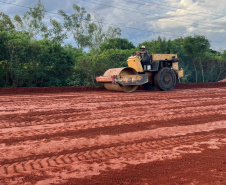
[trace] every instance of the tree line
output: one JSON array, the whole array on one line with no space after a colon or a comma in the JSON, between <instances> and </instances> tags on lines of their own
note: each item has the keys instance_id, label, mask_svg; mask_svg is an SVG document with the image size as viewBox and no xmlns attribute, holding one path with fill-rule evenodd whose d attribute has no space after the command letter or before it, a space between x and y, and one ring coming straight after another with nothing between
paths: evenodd
<instances>
[{"instance_id":1,"label":"tree line","mask_svg":"<svg viewBox=\"0 0 226 185\"><path fill-rule=\"evenodd\" d=\"M187 83L202 82L213 82L218 81L226 77L226 51L222 53L210 49L210 41L201 35L188 36L184 38L169 40L159 37L155 40L142 42L136 47L128 39L120 38L121 32L120 28L109 27L105 29L102 18L95 17L95 21L91 20L91 16L84 8L74 4L73 7L74 13L68 14L62 10L58 10L58 14L61 18L61 21L50 18L48 26L43 21L46 11L40 0L33 8L31 8L21 16L16 15L12 18L1 12L0 15L0 87L35 87L58 86L96 86L95 77L103 74L107 69L117 67L123 67L127 66L126 60L132 54L139 50L141 45L145 45L149 53L159 53L164 54L177 53L180 60L180 67L184 69L185 75L183 81ZM70 37L73 37L73 44L66 44L66 40Z\"/></svg>"}]
</instances>

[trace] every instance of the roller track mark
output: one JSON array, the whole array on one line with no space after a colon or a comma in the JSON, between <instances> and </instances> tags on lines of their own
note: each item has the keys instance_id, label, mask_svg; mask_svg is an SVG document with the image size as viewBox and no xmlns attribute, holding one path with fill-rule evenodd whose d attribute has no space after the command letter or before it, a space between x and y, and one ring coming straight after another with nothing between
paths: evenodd
<instances>
[{"instance_id":1,"label":"roller track mark","mask_svg":"<svg viewBox=\"0 0 226 185\"><path fill-rule=\"evenodd\" d=\"M90 117L88 116L82 116L82 120L80 117L78 120L78 115L76 109L73 113L71 110L69 112L65 111L63 116L68 116L68 118L66 118L62 118L61 111L55 111L53 117L51 114L42 114L45 116L44 119L40 120L40 114L37 118L33 116L32 120L39 119L36 121L31 121L23 122L21 118L17 118L14 114L8 117L14 117L17 119L10 120L10 123L5 123L4 125L0 126L0 128L6 128L19 127L37 125L53 124L57 122L68 122L68 119L70 119L70 121L78 121L87 120L87 117ZM127 104L129 105L116 106L116 108L121 110L117 111L119 113L123 111L128 114L128 109L131 105L131 111L136 110L137 108L133 106L142 107L144 110L145 108L150 106L141 102L142 103L136 104L131 104L133 105ZM167 107L168 109L172 108L172 110L174 106L178 106L178 101L173 100L175 101L169 103L169 100L166 101L163 106L161 103L153 103L153 101L150 101L152 107L157 108L161 108L163 109ZM112 117L112 113L109 114L109 112L113 112L108 110L113 108L111 107L105 107L103 111L103 112L97 111L101 113L99 115L99 113L95 115L91 118L94 119L98 117L98 119L104 118L104 116L99 116L107 114L107 116ZM200 102L201 101L189 103L189 100L185 100L187 101L179 104L180 105L182 106L188 103L191 105L200 105ZM81 115L86 114L91 114L89 113L93 111L91 110L87 111L83 111L82 110ZM218 99L214 100L202 100L201 103L205 103L209 101L212 102L218 100ZM39 112L34 113L30 113L33 114L29 116L25 114L26 119L31 116L34 114L35 115L41 113ZM223 100L219 100L222 104L223 105L224 105L224 101ZM201 105L205 110L207 107ZM4 117L0 116L2 117L2 121L4 121ZM13 120L16 122L12 124ZM189 108L192 109L193 107Z\"/></svg>"},{"instance_id":2,"label":"roller track mark","mask_svg":"<svg viewBox=\"0 0 226 185\"><path fill-rule=\"evenodd\" d=\"M110 112L107 110L105 111L100 111L102 112L98 111L99 115L102 115L104 113ZM155 107L152 103L152 106L154 106L154 108L159 108L163 107L161 108L167 107L167 105L161 106L163 105ZM128 105L126 105L124 109L124 111L127 111L128 107ZM46 119L48 119L49 124L51 120L51 119L47 117ZM52 120L56 122L56 117L54 117L54 120ZM141 104L141 106L147 106L149 105L145 105ZM136 110L136 108L133 108L133 110ZM117 111L119 112L123 111L121 110ZM98 114L95 114L95 116L98 116ZM88 116L85 116L85 120L86 118ZM73 114L69 115L72 116L73 116ZM178 105L177 101L176 104L177 105ZM57 115L53 115L55 116L56 116ZM66 120L61 120L64 121ZM82 120L84 120L83 118ZM58 120L58 117L57 118ZM78 119L77 120L78 122Z\"/></svg>"},{"instance_id":3,"label":"roller track mark","mask_svg":"<svg viewBox=\"0 0 226 185\"><path fill-rule=\"evenodd\" d=\"M4 171L7 176L9 174L8 169L7 167L4 167Z\"/></svg>"},{"instance_id":4,"label":"roller track mark","mask_svg":"<svg viewBox=\"0 0 226 185\"><path fill-rule=\"evenodd\" d=\"M59 165L63 164L67 164L63 159L62 161L62 157L64 157L64 155L61 155L55 158L55 162Z\"/></svg>"},{"instance_id":5,"label":"roller track mark","mask_svg":"<svg viewBox=\"0 0 226 185\"><path fill-rule=\"evenodd\" d=\"M62 160L63 163L68 164L70 164L62 157L59 159Z\"/></svg>"},{"instance_id":6,"label":"roller track mark","mask_svg":"<svg viewBox=\"0 0 226 185\"><path fill-rule=\"evenodd\" d=\"M102 119L106 119L105 115L106 116L111 117L114 115L110 114L103 114L102 116L94 115L95 116L90 116L89 119L87 118L86 117L81 120L80 121L80 122L90 120L95 121L95 120L97 121ZM44 120L42 124L38 124L41 125L46 125L47 122L48 126L50 124L56 124L56 122L55 118L54 120L45 121ZM200 107L196 109L199 110L208 111L207 109L213 110L214 109L210 106L206 107ZM71 121L73 121L73 120L68 120L69 119L63 120L65 119L59 119L57 122L60 123L64 122L65 124L69 123L69 125ZM145 115L148 113L145 111L140 111L140 113L136 115L134 119L136 119L137 116ZM221 110L216 110L220 113L222 113L225 106L223 105L215 109L220 109L221 107ZM190 109L190 113L194 112L196 110L191 108L189 109L185 109L185 111L189 111ZM18 123L17 127L24 127L24 126L23 122L19 122L21 123ZM124 116L128 115L127 119L129 119L130 116L128 114L128 108L127 110L127 114L124 114ZM179 110L175 110L170 114L173 114L173 112L177 113L178 111ZM74 121L74 123L78 122L80 120L76 119L78 120L74 120ZM85 126L80 124L80 127L84 126L85 129L87 127ZM28 126L31 126L36 124L28 124ZM8 125L8 128L13 127L15 126L12 126ZM153 110L152 114L154 115L155 111ZM169 116L166 113L163 113L167 115L164 116ZM131 111L133 111L132 109ZM180 111L182 111L181 109ZM153 119L152 117L151 119Z\"/></svg>"},{"instance_id":7,"label":"roller track mark","mask_svg":"<svg viewBox=\"0 0 226 185\"><path fill-rule=\"evenodd\" d=\"M62 101L66 98L71 98L74 103L76 103L81 102L79 98L81 97L82 98L84 103L94 103L98 101L99 99L100 98L95 98L90 95L86 94L86 96L85 97L81 96L79 97L74 94L76 93L72 93L71 96L63 96L61 97ZM112 102L120 100L122 103L122 101L137 100L131 95L127 95L127 96L122 98L116 97L114 97L108 98L109 94L111 96L115 94L111 93L107 92L102 93L102 96L104 96L104 102ZM54 102L56 99L56 94L53 98L52 95L48 95L43 96L39 96L41 97L36 99L34 97L32 100L37 103L36 104L43 102L43 104L46 104L46 102L50 101ZM141 99L145 100L149 98L153 95L154 96L150 98L159 98L160 100L165 99L166 99L164 95L159 94L155 92L150 93L144 92L140 92L143 94L144 98ZM182 90L176 90L173 92L168 94L171 96L167 98L176 98L180 98L184 94L180 93L184 91ZM21 96L21 98L16 98L15 101L25 101L23 100L27 97L25 96ZM210 93L212 92L205 92L205 94L209 96L214 98L216 96ZM194 97L198 95L192 94L190 96L188 92L187 94L189 95L186 97ZM214 89L216 95L220 95L223 93L218 92ZM31 98L31 96L30 96L26 99L30 100ZM200 89L197 91L202 92L204 91ZM12 99L14 99L10 96L7 96Z\"/></svg>"},{"instance_id":8,"label":"roller track mark","mask_svg":"<svg viewBox=\"0 0 226 185\"><path fill-rule=\"evenodd\" d=\"M27 171L25 167L24 163L22 163L22 167L24 171Z\"/></svg>"},{"instance_id":9,"label":"roller track mark","mask_svg":"<svg viewBox=\"0 0 226 185\"><path fill-rule=\"evenodd\" d=\"M196 123L194 121L190 123L188 122L193 118L202 115L203 118L196 121L200 123L207 121L205 120L211 121L222 120L226 116L217 113L222 111L212 111L210 112L192 114L176 115L167 116L159 118L152 118L152 120L148 120L147 121L148 117L138 118L133 118L137 120L135 121L127 118L123 118L123 121L113 122L107 122L95 124L88 124L81 126L58 127L54 128L35 130L30 130L19 132L14 132L10 133L0 134L0 142L5 143L12 143L29 140L46 139L54 137L58 137L59 135L67 137L72 136L78 137L81 136L89 136L90 133L98 135L100 132L102 133L110 134L108 133L114 134L116 130L118 133L134 131L138 130L143 130L147 129L149 125L158 125L158 127L169 125L182 120L182 118L187 120L183 120L183 126L188 124L192 125ZM167 121L167 124L162 125L161 121ZM124 127L124 125L132 125L129 127ZM89 133L88 135L85 133Z\"/></svg>"},{"instance_id":10,"label":"roller track mark","mask_svg":"<svg viewBox=\"0 0 226 185\"><path fill-rule=\"evenodd\" d=\"M84 151L73 153L63 154L56 156L40 158L37 159L19 162L15 162L11 164L7 164L0 166L0 177L7 176L12 176L22 174L29 171L29 173L36 170L46 170L52 168L64 167L72 164L76 164L78 161L82 162L88 161L92 161L92 162L101 160L101 161L115 158L119 158L123 156L130 156L136 153L145 153L149 151L152 151L156 149L169 149L179 145L177 144L192 144L195 142L207 140L213 138L225 138L224 134L211 133L207 135L197 135L181 136L170 138L159 139L150 141L138 141L135 143L127 144L123 144L119 146L102 146L102 148L91 150L87 149L83 149Z\"/></svg>"},{"instance_id":11,"label":"roller track mark","mask_svg":"<svg viewBox=\"0 0 226 185\"><path fill-rule=\"evenodd\" d=\"M45 158L47 159L45 160L49 168L50 166L51 168L51 165L49 161L49 158Z\"/></svg>"},{"instance_id":12,"label":"roller track mark","mask_svg":"<svg viewBox=\"0 0 226 185\"><path fill-rule=\"evenodd\" d=\"M159 137L163 138L167 136L174 136L183 134L183 135L187 134L216 131L224 129L225 127L225 122L219 122L202 124L191 126L183 126L171 128L168 127L149 130L140 131L121 134L117 136L102 135L95 138L86 138L88 139L82 138L74 139L68 138L70 139L65 139L60 144L58 140L54 141L53 140L44 144L49 146L54 144L54 147L50 149L52 153L50 154L49 149L41 145L37 145L37 142L32 142L34 143L29 142L30 147L26 147L26 145L17 145L17 148L21 148L21 150L16 150L18 152L18 156L24 157L25 158L30 156L34 156L33 148L35 147L37 149L36 156L44 154L46 155L53 155L56 153L61 153L67 151L68 147L74 151L78 151L88 146L91 147L96 147L100 146L104 144L112 144L116 145L121 142L130 142L131 139L136 140L159 138ZM3 162L9 160L16 159L14 155L5 156L5 157L0 160ZM12 154L14 149L15 150L15 146L5 146L5 150L11 151ZM103 143L102 140L107 138L106 137L110 138ZM74 143L79 143L76 147ZM164 134L168 132L168 135Z\"/></svg>"},{"instance_id":13,"label":"roller track mark","mask_svg":"<svg viewBox=\"0 0 226 185\"><path fill-rule=\"evenodd\" d=\"M170 141L166 143L168 144L169 143L178 144L178 140L179 142L183 141L183 142L187 141L187 138L193 138L193 137L197 139L201 139L207 137L213 137L217 135L215 134L211 134L207 136L192 136L194 135L188 136L178 136L173 138L169 138L157 140L150 141L149 144L147 144L147 142L143 143L133 144L130 145L133 146L131 150L134 151L134 149L138 148L138 151L141 148L142 144L145 144L156 147L158 147L162 145L161 143L163 143L164 146L164 142L161 141L169 140ZM84 152L78 152L80 153L76 153L69 157L73 160L71 161L75 161L75 159L82 160L78 158L83 158L80 156L82 156L86 153ZM123 145L118 147L118 152L124 152L131 149L129 149L127 148L131 146L129 145ZM59 157L53 157L52 160L56 162L55 163L59 165L60 163L55 160ZM96 154L100 152L95 152L100 150L94 150L94 154L91 155L91 156ZM217 134L220 135L222 134ZM114 148L113 146L112 148ZM53 164L52 166L54 166ZM173 141L175 142L172 142Z\"/></svg>"},{"instance_id":14,"label":"roller track mark","mask_svg":"<svg viewBox=\"0 0 226 185\"><path fill-rule=\"evenodd\" d=\"M64 157L62 154L62 158L61 158L65 164L69 164L73 162L73 161L69 154L66 154Z\"/></svg>"},{"instance_id":15,"label":"roller track mark","mask_svg":"<svg viewBox=\"0 0 226 185\"><path fill-rule=\"evenodd\" d=\"M173 104L168 106L162 109L171 110L187 109L188 109L200 107L203 107L207 108L207 106L222 105L222 106L226 104L226 101L222 100L217 102L213 100L211 101L201 101L189 103L188 102L184 103Z\"/></svg>"},{"instance_id":16,"label":"roller track mark","mask_svg":"<svg viewBox=\"0 0 226 185\"><path fill-rule=\"evenodd\" d=\"M33 165L32 160L30 160L29 163L29 165L33 171L35 169Z\"/></svg>"},{"instance_id":17,"label":"roller track mark","mask_svg":"<svg viewBox=\"0 0 226 185\"><path fill-rule=\"evenodd\" d=\"M73 163L74 162L72 158L68 153L67 155L69 156L67 156L70 161L69 162L69 163Z\"/></svg>"},{"instance_id":18,"label":"roller track mark","mask_svg":"<svg viewBox=\"0 0 226 185\"><path fill-rule=\"evenodd\" d=\"M102 118L106 119L105 118L104 116L98 117L100 116L94 116L89 119L94 120L98 121L96 120L101 120ZM7 127L6 124L4 124L4 127L11 128L15 127L15 125L12 126L12 124L9 124ZM16 126L18 127L24 127L24 125L23 123L18 123L20 124ZM65 120L64 122L66 125L68 121L69 123L70 124L71 124L70 121L74 121L72 120ZM47 124L55 124L56 122L56 120L52 121L52 123L48 122ZM143 115L146 113L142 111L141 110L139 115ZM34 124L25 124L25 125L30 126L36 125ZM46 125L46 121L45 124L43 120L43 124L37 124L40 125ZM84 121L87 121L87 119L84 119ZM59 120L57 121L61 121L63 120ZM84 125L80 125L81 127ZM108 115L111 116L113 115ZM136 117L138 116L137 114ZM76 120L75 122L77 122Z\"/></svg>"},{"instance_id":19,"label":"roller track mark","mask_svg":"<svg viewBox=\"0 0 226 185\"><path fill-rule=\"evenodd\" d=\"M47 163L49 167L53 167L57 166L57 164L54 159L53 159L49 157L45 159L44 159Z\"/></svg>"},{"instance_id":20,"label":"roller track mark","mask_svg":"<svg viewBox=\"0 0 226 185\"><path fill-rule=\"evenodd\" d=\"M168 103L169 100L169 101L172 95L170 97L167 98L167 101L165 100L165 103ZM147 97L147 99L144 100L147 100L149 98ZM134 100L138 100L136 98ZM178 98L178 95L176 96ZM161 97L161 99L164 97ZM199 99L196 99L195 101ZM190 101L190 100L187 100L187 101ZM108 107L105 107L105 109ZM149 97L150 98L150 97ZM197 98L198 98L198 97ZM81 101L81 100L80 100ZM163 103L163 102L162 102Z\"/></svg>"}]
</instances>

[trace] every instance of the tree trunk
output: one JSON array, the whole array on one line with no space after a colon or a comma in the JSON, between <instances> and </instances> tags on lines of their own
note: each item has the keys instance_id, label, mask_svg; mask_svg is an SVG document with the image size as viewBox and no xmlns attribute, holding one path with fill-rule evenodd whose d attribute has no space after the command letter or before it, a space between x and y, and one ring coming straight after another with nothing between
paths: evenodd
<instances>
[{"instance_id":1,"label":"tree trunk","mask_svg":"<svg viewBox=\"0 0 226 185\"><path fill-rule=\"evenodd\" d=\"M14 81L13 72L13 50L11 54L10 52L10 75L12 82L12 87L14 85Z\"/></svg>"},{"instance_id":2,"label":"tree trunk","mask_svg":"<svg viewBox=\"0 0 226 185\"><path fill-rule=\"evenodd\" d=\"M196 78L196 84L198 81L197 76L198 78L198 76L196 67L195 66Z\"/></svg>"},{"instance_id":3,"label":"tree trunk","mask_svg":"<svg viewBox=\"0 0 226 185\"><path fill-rule=\"evenodd\" d=\"M198 80L197 77L197 69L195 65L195 61L193 61L193 63L196 75L196 84Z\"/></svg>"},{"instance_id":4,"label":"tree trunk","mask_svg":"<svg viewBox=\"0 0 226 185\"><path fill-rule=\"evenodd\" d=\"M226 72L226 69L220 72L219 73L219 74L216 81L219 81L220 80L220 76L224 73Z\"/></svg>"},{"instance_id":5,"label":"tree trunk","mask_svg":"<svg viewBox=\"0 0 226 185\"><path fill-rule=\"evenodd\" d=\"M217 77L216 81L219 81L222 74L225 73L226 69L223 64L222 66L220 62L219 64L219 68L220 70Z\"/></svg>"},{"instance_id":6,"label":"tree trunk","mask_svg":"<svg viewBox=\"0 0 226 185\"><path fill-rule=\"evenodd\" d=\"M204 82L204 72L202 63L200 55L199 57L200 65L202 74L203 84Z\"/></svg>"}]
</instances>

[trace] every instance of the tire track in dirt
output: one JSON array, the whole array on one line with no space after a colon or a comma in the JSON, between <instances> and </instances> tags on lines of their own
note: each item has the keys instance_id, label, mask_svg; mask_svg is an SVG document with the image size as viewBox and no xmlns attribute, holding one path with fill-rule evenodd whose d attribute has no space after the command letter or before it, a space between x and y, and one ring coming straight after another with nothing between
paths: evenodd
<instances>
[{"instance_id":1,"label":"tire track in dirt","mask_svg":"<svg viewBox=\"0 0 226 185\"><path fill-rule=\"evenodd\" d=\"M110 122L106 122L105 118L92 119L92 116L90 122L84 123L83 121L67 122L62 118L57 121L61 121L65 123L60 123L56 124L56 119L43 119L43 123L38 130L36 126L37 125L32 123L29 127L23 127L20 129L14 129L14 127L10 127L13 129L0 129L0 140L6 138L11 139L15 137L19 138L20 137L29 136L47 135L45 134L47 131L49 136L55 133L64 133L68 131L82 130L86 129L108 127L117 126L127 124L127 125L132 124L138 124L143 122L147 122L164 121L168 121L182 117L183 118L195 117L213 115L218 115L222 114L224 117L224 110L226 107L222 101L223 105L220 105L213 107L213 105L209 106L200 105L196 107L188 107L182 108L178 107L174 108L169 106L168 110L172 109L170 115L164 114L164 117L156 117L157 111L153 110L148 115L150 116L146 116L138 117L141 115L147 115L147 111L140 111L139 115L132 116L128 115L128 117L116 118L112 118ZM198 110L204 112L204 113L189 114L189 112L195 112ZM132 108L130 112L136 111L136 108ZM54 124L47 127L45 123ZM106 112L100 112L101 115L106 115ZM73 114L73 109L69 112ZM83 118L87 121L87 116ZM37 129L33 129L33 124ZM108 115L109 117L113 117L112 115ZM208 112L208 109L213 110ZM162 107L160 109L167 109ZM181 112L180 115L176 113ZM209 105L209 102L205 104ZM175 106L181 106L180 104ZM213 111L214 109L219 111ZM52 123L48 122L52 120ZM26 122L25 125L29 125ZM150 117L151 113L153 116ZM11 124L15 125L12 122ZM22 132L19 130L23 130ZM159 110L160 108L156 109ZM94 116L97 117L97 115Z\"/></svg>"},{"instance_id":2,"label":"tire track in dirt","mask_svg":"<svg viewBox=\"0 0 226 185\"><path fill-rule=\"evenodd\" d=\"M222 134L215 134L211 134L195 135L187 136L183 136L167 138L157 140L136 142L136 143L117 146L109 147L111 146L106 146L99 149L89 150L90 149L85 150L75 153L69 153L62 155L58 155L40 158L35 159L31 159L24 161L15 162L10 164L5 164L0 167L0 176L8 176L19 175L22 173L26 173L27 171L31 172L37 170L46 170L49 168L58 168L58 167L62 168L69 165L73 163L84 161L101 161L109 159L124 157L133 155L135 153L145 153L151 151L155 151L155 149L161 150L164 149L169 149L175 147L180 144L186 145L187 144L192 144L199 141L202 143L206 140L213 138L221 138L225 136Z\"/></svg>"},{"instance_id":3,"label":"tire track in dirt","mask_svg":"<svg viewBox=\"0 0 226 185\"><path fill-rule=\"evenodd\" d=\"M29 104L23 101L23 99L15 100L15 103L19 101L23 102L24 103L16 103L20 105L21 106L16 106L14 107L18 107L18 111L21 113L22 108L27 111L24 111L24 113L29 112L32 110L38 111L38 112L42 111L44 106L46 110L55 109L56 111L56 107L55 105L58 105L57 111L58 110L62 108L61 107L65 108L66 105L73 107L73 105L78 105L81 109L85 110L89 110L89 108L94 103L97 106L102 105L100 104L106 105L106 103L111 102L111 106L114 105L124 105L124 103L129 102L136 102L136 105L140 103L136 101L138 97L130 96L132 95L121 98L123 97L114 96L110 98L109 97L109 101L104 101L104 100L106 96L104 93L104 97L103 100L99 101L100 99L96 98L95 101L87 101L85 100L91 98L90 96L77 99L76 98L76 94L74 99L72 95L70 100L74 103L65 103L63 98L61 102L55 102L51 95L44 97L47 100L43 100L42 97L39 99L35 99L31 98L31 102ZM155 96L150 93L150 95L145 95L144 94L145 98L139 96L139 100L141 101L152 100L156 100L149 103L151 103L155 102L158 104L168 104L168 101L180 101L180 96L181 96L179 92L175 92L176 94L175 96L172 92L168 94L167 98L166 98L163 93L161 96ZM191 96L188 95L186 96L187 100L185 101L196 101L201 98L195 94ZM47 102L51 102L53 105L49 106ZM6 106L4 103L4 107L1 107L4 111ZM216 95L212 95L213 97L211 98L216 98ZM24 108L23 104L26 104L26 109ZM211 96L211 94L206 94L206 96ZM32 100L34 100L35 101L31 104ZM12 108L9 108L10 111L12 111ZM143 103L139 105L146 105ZM83 103L81 105L81 99ZM61 103L62 101L62 105L59 105ZM21 98L25 98L24 96ZM40 104L40 106L36 105ZM16 114L19 112L15 112ZM183 95L182 98L184 99ZM10 106L12 103L11 101ZM122 95L122 93L119 94ZM42 107L42 109L39 108ZM105 107L106 108L109 106Z\"/></svg>"},{"instance_id":4,"label":"tire track in dirt","mask_svg":"<svg viewBox=\"0 0 226 185\"><path fill-rule=\"evenodd\" d=\"M59 124L55 124L48 128L44 127L40 129L34 129L30 128L30 130L26 130L26 127L21 129L22 131L15 131L7 128L7 132L0 134L0 143L12 144L12 143L24 141L29 140L50 139L54 137L68 137L72 136L77 138L80 137L92 137L96 135L102 134L106 134L113 135L117 133L119 134L121 133L138 131L139 130L146 130L148 127L153 129L168 126L175 126L178 122L180 126L185 125L194 125L198 123L200 124L205 123L209 121L220 121L225 119L225 115L219 114L216 112L206 112L206 114L198 114L193 115L187 114L183 117L171 116L164 116L164 119L154 119L148 120L148 117L139 118L133 117L135 118L126 118L122 120L115 119L108 123L104 121L99 120L99 122L89 122L89 124L74 125L64 126L59 126ZM194 121L195 116L198 118ZM66 125L64 123L60 125Z\"/></svg>"},{"instance_id":5,"label":"tire track in dirt","mask_svg":"<svg viewBox=\"0 0 226 185\"><path fill-rule=\"evenodd\" d=\"M137 93L133 93L132 95L120 96L124 94L122 93L115 93L103 92L99 97L94 93L96 98L91 94L85 93L86 96L80 96L80 97L75 93L70 96L66 95L57 98L58 102L56 102L55 103L57 94L53 96L52 94L39 96L36 97L32 96L21 96L21 98L12 98L12 96L4 97L3 101L7 98L11 99L11 102L9 102L9 105L12 105L12 101L13 101L17 104L14 107L15 110L17 106L20 111L22 105L25 104L28 106L33 106L29 108L34 108L36 109L42 107L42 109L45 105L45 109L51 109L55 108L47 104L47 102L50 102L54 104L63 103L65 104L65 99L68 98L74 103L81 103L81 99L84 104L86 104L99 102L101 103L112 103L125 102L136 101L137 99ZM143 101L150 99L157 100L159 103L159 101L170 100L175 100L179 98L183 98L184 99L183 95L183 91L167 92L167 97L163 94L165 93L154 92L148 93L144 91L144 92L139 92L140 95L142 93L142 96L138 98L140 99L138 100ZM216 98L216 96L221 96L224 94L221 92L218 93L219 89L214 89L212 95L209 89L206 93L206 90L204 94L210 98ZM184 91L185 94L186 92L186 98L196 98L200 99L200 96L197 94L193 94L197 92L193 90L189 95L188 91ZM1 110L5 110L6 107L7 109L7 105L5 102L4 104L4 108ZM101 99L101 102L99 101L102 97L103 95L103 99ZM199 90L200 94L201 93L203 92ZM12 110L12 108L9 109Z\"/></svg>"},{"instance_id":6,"label":"tire track in dirt","mask_svg":"<svg viewBox=\"0 0 226 185\"><path fill-rule=\"evenodd\" d=\"M144 139L153 139L165 137L173 137L181 135L192 134L202 132L209 132L215 130L222 129L226 129L226 121L221 121L217 122L213 122L204 124L200 124L188 126L182 126L166 127L149 130L140 131L124 133L115 135L101 135L91 138L83 138L85 137L77 138L69 138L65 137L59 140L58 138L47 141L43 141L44 143L37 141L25 141L21 143L20 142L15 144L9 145L5 145L4 148L0 148L0 162L2 163L7 160L10 160L18 158L33 156L35 148L35 156L43 154L63 152L70 150L74 149L75 150L84 148L89 147L97 147L103 145L109 145L121 143L125 143L133 141L138 141ZM5 152L8 155L4 155ZM15 153L17 154L15 157Z\"/></svg>"},{"instance_id":7,"label":"tire track in dirt","mask_svg":"<svg viewBox=\"0 0 226 185\"><path fill-rule=\"evenodd\" d=\"M63 123L70 122L74 122L81 121L89 119L94 120L94 119L99 120L105 118L105 114L108 117L114 117L115 114L119 114L117 115L123 114L123 116L130 115L132 111L135 111L140 108L142 109L135 115L146 115L148 111L149 112L154 116L160 112L155 110L164 109L174 109L169 113L172 114L180 112L194 112L198 110L201 111L208 111L208 109L212 110L217 109L219 109L219 111L223 111L226 107L226 101L220 101L215 104L218 106L209 105L209 102L204 102L208 105L197 105L197 101L195 104L198 106L180 108L182 107L179 106L184 106L184 104L180 105L174 105L162 104L165 106L154 105L150 103L146 102L146 105L140 105L140 107L136 106L136 107L128 105L127 103L127 105L123 107L118 107L114 109L118 109L115 111L110 111L113 109L99 110L98 109L98 113L94 113L91 111L85 111L77 113L77 110L74 110L74 112L71 110L67 113L59 111L60 112L55 112L55 114L53 117L52 114L53 112L46 114L51 116L49 117L45 115L45 113L42 114L46 116L45 117L43 120L40 115L37 117L29 116L26 114L20 117L24 117L22 118L15 118L18 116L14 115L10 115L10 118L14 117L14 119L11 119L10 122L7 120L4 121L4 117L1 117L2 121L2 125L0 125L0 129L5 128L21 127L28 126L38 125L55 124L57 121L58 123L65 122ZM165 111L164 114L166 114ZM150 107L151 104L151 109ZM37 114L39 113L38 111ZM17 121L20 120L19 122Z\"/></svg>"}]
</instances>

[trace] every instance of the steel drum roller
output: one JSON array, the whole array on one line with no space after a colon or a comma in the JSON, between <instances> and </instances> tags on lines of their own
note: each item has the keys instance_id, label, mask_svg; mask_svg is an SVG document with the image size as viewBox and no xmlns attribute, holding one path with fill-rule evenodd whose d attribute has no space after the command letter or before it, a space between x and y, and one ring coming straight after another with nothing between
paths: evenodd
<instances>
[{"instance_id":1,"label":"steel drum roller","mask_svg":"<svg viewBox=\"0 0 226 185\"><path fill-rule=\"evenodd\" d=\"M121 76L128 75L136 75L138 74L136 70L132 68L124 67L126 68L113 68L106 71L103 76L110 76L117 75ZM122 85L115 83L117 84L109 83L104 83L104 87L109 90L114 91L133 92L139 87L136 85L122 86Z\"/></svg>"}]
</instances>

